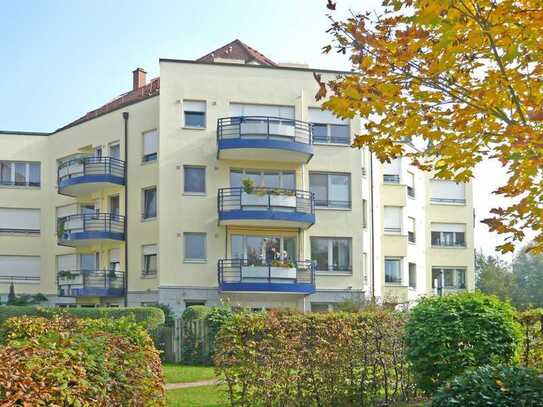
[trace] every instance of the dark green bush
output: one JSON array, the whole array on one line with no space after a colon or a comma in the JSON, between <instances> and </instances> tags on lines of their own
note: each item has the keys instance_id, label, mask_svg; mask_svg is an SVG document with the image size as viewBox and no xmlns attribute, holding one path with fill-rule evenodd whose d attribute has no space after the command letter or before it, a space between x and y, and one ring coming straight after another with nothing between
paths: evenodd
<instances>
[{"instance_id":1,"label":"dark green bush","mask_svg":"<svg viewBox=\"0 0 543 407\"><path fill-rule=\"evenodd\" d=\"M542 307L537 309L530 309L517 313L517 319L521 325L522 339L520 353L520 359L523 366L533 368L543 373L543 311Z\"/></svg>"},{"instance_id":2,"label":"dark green bush","mask_svg":"<svg viewBox=\"0 0 543 407\"><path fill-rule=\"evenodd\" d=\"M205 319L205 318L210 311L210 308L206 306L200 305L192 305L194 306L190 306L185 309L182 315L182 319L185 321L201 320Z\"/></svg>"},{"instance_id":3,"label":"dark green bush","mask_svg":"<svg viewBox=\"0 0 543 407\"><path fill-rule=\"evenodd\" d=\"M403 330L406 314L377 309L372 311L357 313L244 313L232 315L222 327L217 338L215 360L216 370L225 378L231 405L242 406L345 406L386 405L412 398L415 390L404 354Z\"/></svg>"},{"instance_id":4,"label":"dark green bush","mask_svg":"<svg viewBox=\"0 0 543 407\"><path fill-rule=\"evenodd\" d=\"M147 329L152 329L164 323L164 314L161 309L150 307L109 308L70 308L48 307L22 306L0 306L0 327L5 320L11 317L20 316L38 316L48 318L58 314L68 315L80 318L86 318L97 319L101 318L116 319L123 317L132 316L136 322L144 324Z\"/></svg>"},{"instance_id":5,"label":"dark green bush","mask_svg":"<svg viewBox=\"0 0 543 407\"><path fill-rule=\"evenodd\" d=\"M509 304L502 302L497 298L477 293L466 293L439 297L425 297L412 309L405 333L407 348L407 356L412 365L418 387L430 394L447 381L469 369L489 364L507 364L513 360L519 340L519 329L514 317L515 311Z\"/></svg>"},{"instance_id":6,"label":"dark green bush","mask_svg":"<svg viewBox=\"0 0 543 407\"><path fill-rule=\"evenodd\" d=\"M0 401L7 406L141 406L164 406L164 385L159 356L145 328L133 322L133 318L107 319L80 319L58 315L50 318L36 317L17 317L9 319L4 323L6 344L0 348Z\"/></svg>"},{"instance_id":7,"label":"dark green bush","mask_svg":"<svg viewBox=\"0 0 543 407\"><path fill-rule=\"evenodd\" d=\"M452 406L473 407L487 406L500 407L515 407L519 406L530 407L543 407L543 379L539 378L534 370L526 368L511 366L496 367L488 366L483 366L474 370L470 370L455 378L449 383L440 388L433 398L432 407L448 407Z\"/></svg>"}]
</instances>

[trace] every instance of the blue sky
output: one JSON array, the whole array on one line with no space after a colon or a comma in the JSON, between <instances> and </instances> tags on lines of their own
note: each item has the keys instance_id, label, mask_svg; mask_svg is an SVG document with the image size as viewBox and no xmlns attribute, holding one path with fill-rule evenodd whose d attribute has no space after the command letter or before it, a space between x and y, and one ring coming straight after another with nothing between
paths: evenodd
<instances>
[{"instance_id":1,"label":"blue sky","mask_svg":"<svg viewBox=\"0 0 543 407\"><path fill-rule=\"evenodd\" d=\"M141 66L153 77L158 75L158 58L195 59L237 38L257 49L276 62L297 62L320 68L349 69L345 57L338 55L321 55L321 48L330 40L325 31L329 25L325 0L209 0L190 1L87 0L27 0L5 2L2 7L2 23L0 27L0 91L0 130L52 131L130 89L132 85L131 70ZM475 180L476 196L476 213L478 220L483 219L496 201L489 193L503 180L503 170L491 163L480 166ZM337 15L345 15L349 8L356 10L378 9L381 0L337 0ZM486 226L478 224L476 228L476 246L490 253L499 239L487 232Z\"/></svg>"}]
</instances>

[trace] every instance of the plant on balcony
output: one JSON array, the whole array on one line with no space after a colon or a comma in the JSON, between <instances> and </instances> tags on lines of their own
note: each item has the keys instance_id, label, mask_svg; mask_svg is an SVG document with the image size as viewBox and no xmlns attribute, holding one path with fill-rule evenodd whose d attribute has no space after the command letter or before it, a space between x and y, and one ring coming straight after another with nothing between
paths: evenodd
<instances>
[{"instance_id":1,"label":"plant on balcony","mask_svg":"<svg viewBox=\"0 0 543 407\"><path fill-rule=\"evenodd\" d=\"M255 186L255 181L251 179L243 179L242 182L243 187L243 191L248 194L249 194L253 193Z\"/></svg>"},{"instance_id":2,"label":"plant on balcony","mask_svg":"<svg viewBox=\"0 0 543 407\"><path fill-rule=\"evenodd\" d=\"M296 192L293 190L284 189L278 188L280 189L273 189L268 192L270 195L281 196L295 196Z\"/></svg>"},{"instance_id":3,"label":"plant on balcony","mask_svg":"<svg viewBox=\"0 0 543 407\"><path fill-rule=\"evenodd\" d=\"M58 277L62 279L73 280L77 276L70 271L66 270L62 270L58 272Z\"/></svg>"},{"instance_id":4,"label":"plant on balcony","mask_svg":"<svg viewBox=\"0 0 543 407\"><path fill-rule=\"evenodd\" d=\"M114 280L117 279L117 275L116 271L112 269L113 270L109 270L107 275L110 280Z\"/></svg>"},{"instance_id":5,"label":"plant on balcony","mask_svg":"<svg viewBox=\"0 0 543 407\"><path fill-rule=\"evenodd\" d=\"M270 265L273 267L288 268L294 268L296 267L295 263L292 262L287 260L273 260Z\"/></svg>"},{"instance_id":6,"label":"plant on balcony","mask_svg":"<svg viewBox=\"0 0 543 407\"><path fill-rule=\"evenodd\" d=\"M65 232L65 221L62 219L57 222L57 237L60 241L63 237Z\"/></svg>"}]
</instances>

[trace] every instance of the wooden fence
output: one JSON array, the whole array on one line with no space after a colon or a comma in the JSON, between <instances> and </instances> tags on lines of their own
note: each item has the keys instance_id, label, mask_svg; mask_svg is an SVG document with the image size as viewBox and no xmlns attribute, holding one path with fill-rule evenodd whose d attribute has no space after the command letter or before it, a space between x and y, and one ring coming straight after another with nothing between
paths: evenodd
<instances>
[{"instance_id":1,"label":"wooden fence","mask_svg":"<svg viewBox=\"0 0 543 407\"><path fill-rule=\"evenodd\" d=\"M197 320L185 321L180 318L175 320L173 327L162 327L155 330L152 334L158 347L163 351L163 359L168 362L178 363L201 364L210 364L213 350L213 346L209 328L204 320Z\"/></svg>"}]
</instances>

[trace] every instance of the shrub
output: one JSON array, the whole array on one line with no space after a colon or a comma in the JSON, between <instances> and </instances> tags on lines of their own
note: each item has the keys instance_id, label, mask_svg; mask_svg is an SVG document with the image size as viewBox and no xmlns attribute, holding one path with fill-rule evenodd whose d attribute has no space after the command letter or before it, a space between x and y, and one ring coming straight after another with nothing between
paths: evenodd
<instances>
[{"instance_id":1,"label":"shrub","mask_svg":"<svg viewBox=\"0 0 543 407\"><path fill-rule=\"evenodd\" d=\"M0 398L5 405L19 405L106 406L164 406L164 385L158 353L145 329L128 318L87 320L57 316L51 318L35 317L18 317L7 320L4 324L7 345L0 348Z\"/></svg>"},{"instance_id":2,"label":"shrub","mask_svg":"<svg viewBox=\"0 0 543 407\"><path fill-rule=\"evenodd\" d=\"M201 305L192 305L194 306L190 306L185 309L182 315L182 319L185 321L201 320L205 319L206 315L209 313L210 309L209 307Z\"/></svg>"},{"instance_id":3,"label":"shrub","mask_svg":"<svg viewBox=\"0 0 543 407\"><path fill-rule=\"evenodd\" d=\"M496 298L476 293L466 293L439 297L424 297L412 310L406 329L407 357L412 362L418 387L430 394L444 383L467 369L489 364L508 363L514 358L519 334L518 327L514 319L514 310L510 305L502 302Z\"/></svg>"},{"instance_id":4,"label":"shrub","mask_svg":"<svg viewBox=\"0 0 543 407\"><path fill-rule=\"evenodd\" d=\"M232 405L245 406L265 405L270 406L336 406L365 405L372 402L389 403L413 397L414 389L404 357L403 336L405 314L375 310L370 312L356 313L299 314L295 313L246 313L233 315L222 327L217 338L215 361L217 373L224 375Z\"/></svg>"},{"instance_id":5,"label":"shrub","mask_svg":"<svg viewBox=\"0 0 543 407\"><path fill-rule=\"evenodd\" d=\"M483 366L474 370L468 371L455 378L451 382L440 388L433 398L432 407L469 406L478 407L484 405L498 407L505 407L528 406L532 407L543 406L543 380L539 378L534 370L526 368L511 366L496 367L488 366Z\"/></svg>"},{"instance_id":6,"label":"shrub","mask_svg":"<svg viewBox=\"0 0 543 407\"><path fill-rule=\"evenodd\" d=\"M521 326L522 338L520 354L520 358L523 366L527 367L531 367L543 372L543 309L532 309L517 313L517 319Z\"/></svg>"},{"instance_id":7,"label":"shrub","mask_svg":"<svg viewBox=\"0 0 543 407\"><path fill-rule=\"evenodd\" d=\"M20 316L37 316L49 318L59 314L73 316L79 318L87 318L96 319L101 318L116 319L128 316L132 316L136 322L144 324L147 329L152 329L164 323L164 314L161 309L150 307L109 308L69 308L47 307L21 306L0 306L0 327L5 320L11 317Z\"/></svg>"}]
</instances>

